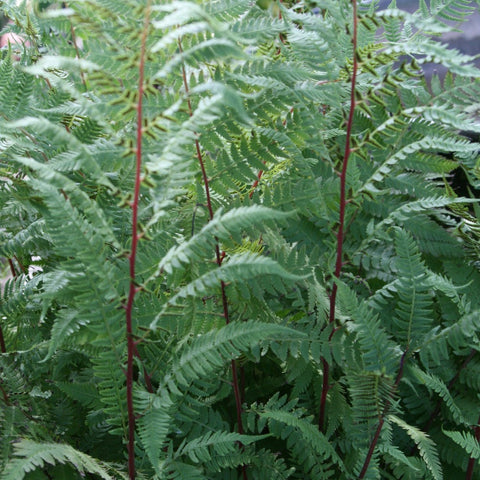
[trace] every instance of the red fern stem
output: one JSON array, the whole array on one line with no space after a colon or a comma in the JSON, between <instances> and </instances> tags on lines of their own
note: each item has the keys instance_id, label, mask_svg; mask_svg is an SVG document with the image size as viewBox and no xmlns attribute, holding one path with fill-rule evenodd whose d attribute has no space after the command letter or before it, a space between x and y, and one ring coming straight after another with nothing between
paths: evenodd
<instances>
[{"instance_id":1,"label":"red fern stem","mask_svg":"<svg viewBox=\"0 0 480 480\"><path fill-rule=\"evenodd\" d=\"M126 308L127 364L126 379L128 422L128 464L129 480L135 480L136 475L135 464L135 415L133 403L133 362L136 349L133 332L132 321L132 314L134 299L137 292L137 288L135 280L136 274L136 256L139 237L138 230L138 212L141 182L143 123L143 117L142 106L144 91L144 78L146 43L147 39L150 14L150 7L151 1L149 0L146 8L144 24L141 40L139 67L137 110L136 161L134 197L131 205L132 211L132 240L131 251L129 257L129 266L130 280L129 291Z\"/></svg>"},{"instance_id":2,"label":"red fern stem","mask_svg":"<svg viewBox=\"0 0 480 480\"><path fill-rule=\"evenodd\" d=\"M238 429L240 435L244 433L242 418L242 406L237 366L236 361L232 359L231 364L232 379L236 409L236 413ZM211 200L209 181L206 171L205 164L198 139L196 137L195 144L197 157L201 170L209 215L209 219L212 220L214 216L213 208ZM223 312L226 324L230 324L230 318L225 283L221 280L221 293ZM182 67L182 74L184 87L187 98L187 103L190 116L193 116L193 110L189 94L189 87L185 67ZM221 255L218 240L215 246L216 263L220 268L225 257ZM241 469L243 479L247 480L246 466L244 464ZM183 52L181 41L179 39L178 44L180 52Z\"/></svg>"},{"instance_id":3,"label":"red fern stem","mask_svg":"<svg viewBox=\"0 0 480 480\"><path fill-rule=\"evenodd\" d=\"M10 271L13 278L17 277L17 275L14 264L13 263L12 259L9 258L8 260Z\"/></svg>"},{"instance_id":4,"label":"red fern stem","mask_svg":"<svg viewBox=\"0 0 480 480\"><path fill-rule=\"evenodd\" d=\"M345 215L347 202L346 193L346 178L349 158L352 151L351 139L354 114L356 103L355 99L356 87L356 78L358 67L357 57L356 53L357 49L357 4L356 0L352 0L353 14L353 35L352 39L353 49L353 63L351 81L351 90L349 114L347 124L344 156L343 157L342 169L340 178L339 227L336 235L337 239L336 260L334 276L340 278L343 262L343 249L345 222ZM326 360L322 357L323 373L323 380L319 416L319 427L320 431L324 432L325 415L327 394L329 389L329 376L330 366ZM330 295L329 314L329 324L333 325L335 321L336 298L338 286L334 281Z\"/></svg>"},{"instance_id":5,"label":"red fern stem","mask_svg":"<svg viewBox=\"0 0 480 480\"><path fill-rule=\"evenodd\" d=\"M0 326L0 352L2 353L6 353L6 347L4 339L3 330L1 324Z\"/></svg>"},{"instance_id":6,"label":"red fern stem","mask_svg":"<svg viewBox=\"0 0 480 480\"><path fill-rule=\"evenodd\" d=\"M259 170L258 175L257 173L257 178L252 185L249 195L250 200L252 198L255 191L263 174L263 170Z\"/></svg>"},{"instance_id":7,"label":"red fern stem","mask_svg":"<svg viewBox=\"0 0 480 480\"><path fill-rule=\"evenodd\" d=\"M2 385L0 383L0 390L2 394L5 403L8 407L10 405L10 401L9 396L5 390L4 389Z\"/></svg>"},{"instance_id":8,"label":"red fern stem","mask_svg":"<svg viewBox=\"0 0 480 480\"><path fill-rule=\"evenodd\" d=\"M18 264L18 265L20 269L21 273L25 274L27 271L27 270L23 264L18 258L17 256L12 257L15 259ZM13 266L13 261L12 264ZM15 274L14 276L16 276Z\"/></svg>"}]
</instances>

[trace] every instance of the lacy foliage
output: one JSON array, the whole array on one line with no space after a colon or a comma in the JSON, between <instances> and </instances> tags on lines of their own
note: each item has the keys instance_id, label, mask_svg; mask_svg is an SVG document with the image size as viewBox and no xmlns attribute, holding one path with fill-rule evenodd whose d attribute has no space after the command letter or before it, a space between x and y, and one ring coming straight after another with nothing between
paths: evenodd
<instances>
[{"instance_id":1,"label":"lacy foliage","mask_svg":"<svg viewBox=\"0 0 480 480\"><path fill-rule=\"evenodd\" d=\"M4 14L13 21L3 29L25 39L0 51L0 255L10 261L12 276L0 295L1 330L5 348L0 357L0 475L6 479L127 478L125 443L128 438L126 304L131 280L137 288L133 308L134 361L133 404L136 421L135 454L138 479L358 479L380 421L383 426L364 477L370 479L463 479L472 459L480 459L477 424L480 412L480 296L480 209L470 197L479 184L478 146L459 131L478 132L479 73L470 58L446 47L437 37L465 20L476 5L466 0L422 0L414 14L391 7L379 12L375 2L359 5L357 51L352 48L352 5L348 0L300 1L206 0L202 1L110 0L42 1L19 7L12 0L1 2ZM340 178L345 148L354 54L358 63L350 158L346 180L346 230L334 325L329 320L329 296L333 285L340 204ZM132 246L132 210L138 133L143 144L138 205L139 241L133 280L128 263ZM317 428L325 361L331 365L324 428ZM433 62L449 68L445 78L422 79L421 65ZM460 194L449 184L460 170L468 185ZM238 368L237 402L232 387L232 368ZM144 76L139 89L140 62Z\"/></svg>"}]
</instances>

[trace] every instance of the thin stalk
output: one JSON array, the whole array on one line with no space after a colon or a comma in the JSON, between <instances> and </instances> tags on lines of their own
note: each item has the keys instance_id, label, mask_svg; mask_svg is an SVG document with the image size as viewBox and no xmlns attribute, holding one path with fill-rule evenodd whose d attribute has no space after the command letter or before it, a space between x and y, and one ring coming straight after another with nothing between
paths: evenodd
<instances>
[{"instance_id":1,"label":"thin stalk","mask_svg":"<svg viewBox=\"0 0 480 480\"><path fill-rule=\"evenodd\" d=\"M76 54L77 59L81 59L80 54L77 42L75 31L73 24L70 24L70 29L71 33L72 41ZM85 75L82 69L80 69L80 75L83 86L87 89Z\"/></svg>"},{"instance_id":2,"label":"thin stalk","mask_svg":"<svg viewBox=\"0 0 480 480\"><path fill-rule=\"evenodd\" d=\"M72 41L76 54L76 58L80 60L80 54L78 46L74 27L72 23L70 21L70 29ZM86 89L86 82L84 73L82 69L80 69L80 74L82 83ZM69 3L65 1L63 2L62 3L62 7L66 9L68 7L67 3Z\"/></svg>"},{"instance_id":3,"label":"thin stalk","mask_svg":"<svg viewBox=\"0 0 480 480\"><path fill-rule=\"evenodd\" d=\"M42 471L48 479L52 480L53 478L48 472L46 469L42 469Z\"/></svg>"},{"instance_id":4,"label":"thin stalk","mask_svg":"<svg viewBox=\"0 0 480 480\"><path fill-rule=\"evenodd\" d=\"M345 215L347 202L346 193L346 180L349 157L352 152L351 137L352 133L354 113L356 104L355 98L356 88L356 79L358 67L357 57L356 53L357 49L357 0L352 0L353 14L353 35L352 39L353 49L353 62L351 82L350 106L346 132L345 148L340 179L339 224L337 234L336 262L334 276L338 279L341 274L343 262L343 249L345 222ZM329 388L329 377L330 367L326 359L322 358L323 372L323 380L319 414L319 427L320 431L324 431L326 403L327 395ZM335 314L337 290L337 285L334 281L330 295L329 314L329 324L333 326L335 319ZM333 328L329 340L330 340L334 330Z\"/></svg>"},{"instance_id":5,"label":"thin stalk","mask_svg":"<svg viewBox=\"0 0 480 480\"><path fill-rule=\"evenodd\" d=\"M379 437L384 424L385 418L391 406L391 399L387 399L382 413L380 417L378 425L376 431L372 440L364 462L363 467L359 476L358 479L361 480L364 478L369 466L373 454L375 449L378 442ZM392 395L394 394L403 375L404 366L408 350L408 346L401 358L399 370L393 388Z\"/></svg>"},{"instance_id":6,"label":"thin stalk","mask_svg":"<svg viewBox=\"0 0 480 480\"><path fill-rule=\"evenodd\" d=\"M242 365L240 369L240 398L242 405L245 401L245 370Z\"/></svg>"},{"instance_id":7,"label":"thin stalk","mask_svg":"<svg viewBox=\"0 0 480 480\"><path fill-rule=\"evenodd\" d=\"M0 390L2 394L4 401L7 406L11 405L10 404L9 396L1 384L0 385Z\"/></svg>"},{"instance_id":8,"label":"thin stalk","mask_svg":"<svg viewBox=\"0 0 480 480\"><path fill-rule=\"evenodd\" d=\"M154 393L154 390L151 381L151 377L142 361L142 360L135 343L134 348L134 355L142 364L143 371L145 383L146 388L149 393Z\"/></svg>"},{"instance_id":9,"label":"thin stalk","mask_svg":"<svg viewBox=\"0 0 480 480\"><path fill-rule=\"evenodd\" d=\"M21 272L24 274L28 273L27 272L27 270L23 264L18 258L17 256L12 257L17 261L17 262Z\"/></svg>"},{"instance_id":10,"label":"thin stalk","mask_svg":"<svg viewBox=\"0 0 480 480\"><path fill-rule=\"evenodd\" d=\"M469 459L468 468L467 466L466 480L471 480L473 477L473 473L475 465L475 460L476 460L473 456ZM475 437L478 442L480 442L480 417L478 418L477 424L474 430L475 433Z\"/></svg>"},{"instance_id":11,"label":"thin stalk","mask_svg":"<svg viewBox=\"0 0 480 480\"><path fill-rule=\"evenodd\" d=\"M238 374L236 361L232 359L231 363L232 381L235 401L238 430L240 434L244 434L243 424L241 416L242 412L242 406ZM209 221L213 219L214 215L210 192L209 180L206 171L205 164L198 139L196 137L195 142L196 152L202 175L207 203L207 207L209 214ZM221 280L221 294L223 310L223 314L226 324L229 324L231 320L229 315L228 300L226 292L226 284ZM190 116L193 116L193 110L189 94L189 87L185 67L182 65L182 74L184 87L187 99L187 103ZM216 238L215 252L217 266L221 267L224 258L221 254L218 241ZM243 464L241 468L243 479L247 480L246 466ZM183 52L181 41L179 39L178 44L180 52Z\"/></svg>"},{"instance_id":12,"label":"thin stalk","mask_svg":"<svg viewBox=\"0 0 480 480\"><path fill-rule=\"evenodd\" d=\"M127 360L126 378L127 398L128 424L128 464L129 480L135 480L136 475L135 464L135 416L133 402L133 362L136 350L132 325L132 315L134 299L138 289L135 282L136 274L136 261L137 247L139 238L138 227L138 213L141 179L143 126L143 117L142 106L144 91L144 76L146 44L150 14L150 7L151 1L149 1L146 7L144 25L141 39L139 69L137 115L136 159L135 182L133 201L131 205L132 211L132 244L129 259L130 285L127 303L125 308L126 312Z\"/></svg>"},{"instance_id":13,"label":"thin stalk","mask_svg":"<svg viewBox=\"0 0 480 480\"><path fill-rule=\"evenodd\" d=\"M6 347L4 339L3 330L1 324L0 326L0 352L2 353L6 353Z\"/></svg>"},{"instance_id":14,"label":"thin stalk","mask_svg":"<svg viewBox=\"0 0 480 480\"><path fill-rule=\"evenodd\" d=\"M250 200L252 198L256 188L258 186L259 182L261 179L263 174L263 170L259 170L258 175L257 173L257 178L252 185L249 195Z\"/></svg>"},{"instance_id":15,"label":"thin stalk","mask_svg":"<svg viewBox=\"0 0 480 480\"><path fill-rule=\"evenodd\" d=\"M13 263L12 259L9 258L8 260L10 271L13 278L17 277L17 275L14 264Z\"/></svg>"}]
</instances>

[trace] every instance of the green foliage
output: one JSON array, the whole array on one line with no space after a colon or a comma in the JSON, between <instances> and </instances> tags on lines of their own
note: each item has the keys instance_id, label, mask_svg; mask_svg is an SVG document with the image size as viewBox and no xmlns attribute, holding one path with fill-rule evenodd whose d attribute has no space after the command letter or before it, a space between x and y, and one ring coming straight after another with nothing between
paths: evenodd
<instances>
[{"instance_id":1,"label":"green foliage","mask_svg":"<svg viewBox=\"0 0 480 480\"><path fill-rule=\"evenodd\" d=\"M75 449L69 445L60 444L38 443L28 440L23 440L15 446L15 459L9 465L5 471L3 477L7 480L19 480L25 478L26 474L38 468L42 468L47 464L55 465L57 463L63 464L68 462L74 465L76 470L83 476L86 472L100 476L103 480L112 480L115 478L126 478L117 470Z\"/></svg>"},{"instance_id":2,"label":"green foliage","mask_svg":"<svg viewBox=\"0 0 480 480\"><path fill-rule=\"evenodd\" d=\"M480 72L471 58L447 47L438 36L460 26L476 8L470 0L422 0L413 14L391 6L381 11L376 2L358 2L354 30L353 2L346 0L298 1L212 0L178 1L141 0L17 1L3 0L0 10L10 21L2 30L21 39L0 50L0 255L5 261L0 297L0 472L1 479L134 478L128 460L134 458L137 479L417 479L465 478L470 459L480 459L478 439L470 430L479 417L480 219L475 193L480 181L479 145L460 132L479 133ZM446 76L423 79L421 67L431 62L448 68ZM457 189L460 170L467 184ZM480 476L477 465L470 479Z\"/></svg>"},{"instance_id":3,"label":"green foliage","mask_svg":"<svg viewBox=\"0 0 480 480\"><path fill-rule=\"evenodd\" d=\"M419 451L421 456L432 475L435 480L443 478L441 466L433 441L424 433L417 428L407 424L403 420L391 415L390 420L395 423L407 432L410 438L411 437Z\"/></svg>"},{"instance_id":4,"label":"green foliage","mask_svg":"<svg viewBox=\"0 0 480 480\"><path fill-rule=\"evenodd\" d=\"M466 450L470 456L476 459L480 459L480 449L478 440L474 436L467 432L456 432L444 431L443 433L452 439L455 443L459 444L462 448Z\"/></svg>"}]
</instances>

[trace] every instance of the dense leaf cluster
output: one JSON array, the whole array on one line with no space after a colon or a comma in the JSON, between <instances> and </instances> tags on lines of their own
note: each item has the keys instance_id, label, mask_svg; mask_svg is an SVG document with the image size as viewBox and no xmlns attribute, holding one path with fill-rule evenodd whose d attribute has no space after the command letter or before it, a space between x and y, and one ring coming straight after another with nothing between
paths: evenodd
<instances>
[{"instance_id":1,"label":"dense leaf cluster","mask_svg":"<svg viewBox=\"0 0 480 480\"><path fill-rule=\"evenodd\" d=\"M6 479L269 479L479 479L480 349L480 209L468 193L480 187L479 146L459 132L479 133L480 73L468 57L448 48L438 37L463 22L478 4L467 0L421 0L415 14L391 7L380 11L376 1L354 3L348 0L271 1L237 0L92 0L3 2L0 6L17 41L0 51L0 253L10 274L0 294L0 477ZM420 68L429 62L444 65L450 73L426 82ZM468 184L461 198L451 186L452 175L461 169Z\"/></svg>"}]
</instances>

